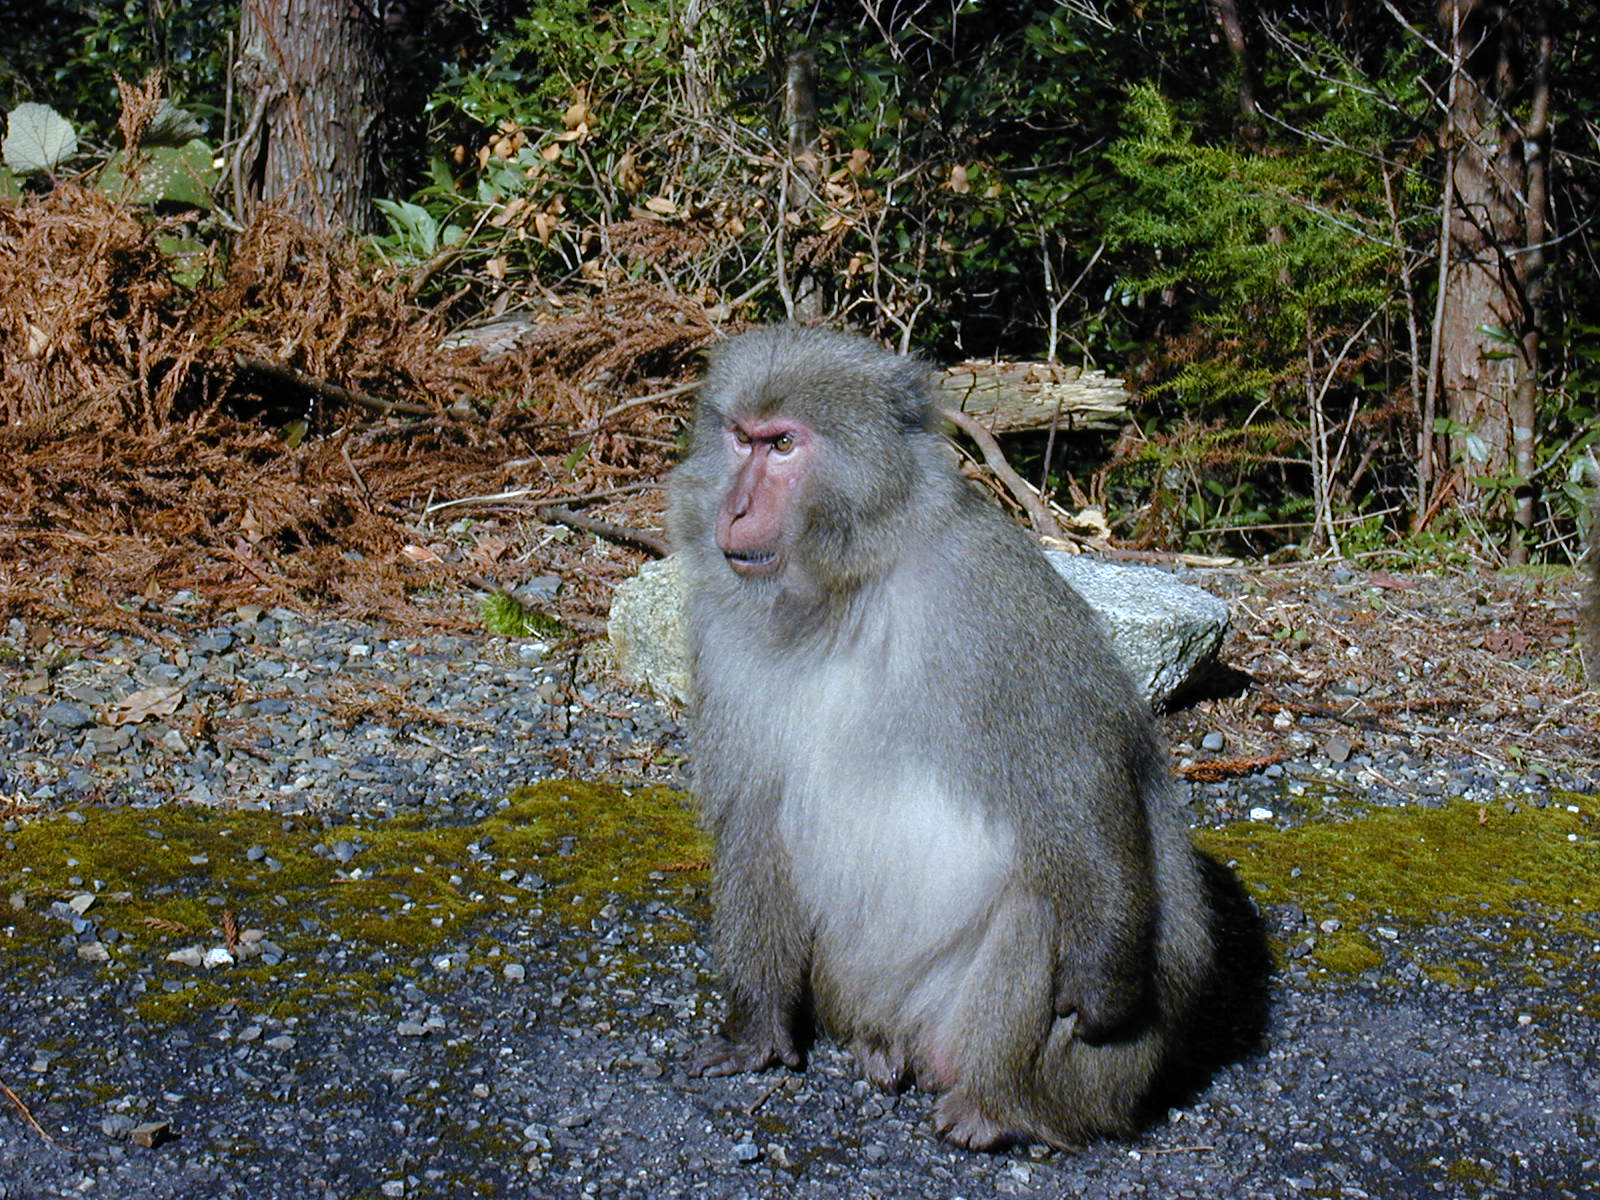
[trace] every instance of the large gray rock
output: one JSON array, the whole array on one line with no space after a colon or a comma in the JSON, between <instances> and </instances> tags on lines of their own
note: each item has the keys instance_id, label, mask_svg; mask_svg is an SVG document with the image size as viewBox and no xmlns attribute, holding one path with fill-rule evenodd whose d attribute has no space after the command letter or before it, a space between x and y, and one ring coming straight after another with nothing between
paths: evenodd
<instances>
[{"instance_id":1,"label":"large gray rock","mask_svg":"<svg viewBox=\"0 0 1600 1200\"><path fill-rule=\"evenodd\" d=\"M1200 588L1180 582L1164 571L1150 567L1114 564L1063 551L1045 551L1053 566L1099 615L1114 648L1140 690L1154 707L1163 704L1216 660L1229 626L1229 615L1225 603Z\"/></svg>"},{"instance_id":2,"label":"large gray rock","mask_svg":"<svg viewBox=\"0 0 1600 1200\"><path fill-rule=\"evenodd\" d=\"M617 587L608 619L608 634L616 667L624 679L670 701L684 704L692 694L685 627L685 596L679 555L674 555L644 564L635 576Z\"/></svg>"},{"instance_id":3,"label":"large gray rock","mask_svg":"<svg viewBox=\"0 0 1600 1200\"><path fill-rule=\"evenodd\" d=\"M1047 551L1047 558L1098 614L1113 646L1137 685L1153 706L1163 703L1215 659L1228 628L1228 611L1222 601L1155 568L1111 564L1061 551ZM625 679L673 702L687 702L691 690L684 629L684 594L678 557L673 556L645 565L635 578L618 587L607 627L617 668Z\"/></svg>"}]
</instances>

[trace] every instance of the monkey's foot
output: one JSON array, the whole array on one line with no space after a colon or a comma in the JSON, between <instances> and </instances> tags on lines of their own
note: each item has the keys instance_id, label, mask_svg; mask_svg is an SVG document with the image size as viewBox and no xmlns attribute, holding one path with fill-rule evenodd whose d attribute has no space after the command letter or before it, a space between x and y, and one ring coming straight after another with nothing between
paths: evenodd
<instances>
[{"instance_id":1,"label":"monkey's foot","mask_svg":"<svg viewBox=\"0 0 1600 1200\"><path fill-rule=\"evenodd\" d=\"M792 1044L780 1045L770 1041L736 1042L717 1034L704 1042L689 1056L686 1066L687 1073L694 1077L719 1077L763 1070L768 1067L783 1064L798 1070L803 1067L803 1058Z\"/></svg>"},{"instance_id":2,"label":"monkey's foot","mask_svg":"<svg viewBox=\"0 0 1600 1200\"><path fill-rule=\"evenodd\" d=\"M976 1151L994 1151L1028 1139L992 1118L959 1089L941 1094L935 1106L934 1115L935 1128L939 1135L956 1146Z\"/></svg>"},{"instance_id":3,"label":"monkey's foot","mask_svg":"<svg viewBox=\"0 0 1600 1200\"><path fill-rule=\"evenodd\" d=\"M850 1048L865 1078L876 1087L891 1094L899 1094L909 1086L914 1076L913 1068L904 1055L895 1053L886 1045L874 1039L858 1038L850 1042Z\"/></svg>"}]
</instances>

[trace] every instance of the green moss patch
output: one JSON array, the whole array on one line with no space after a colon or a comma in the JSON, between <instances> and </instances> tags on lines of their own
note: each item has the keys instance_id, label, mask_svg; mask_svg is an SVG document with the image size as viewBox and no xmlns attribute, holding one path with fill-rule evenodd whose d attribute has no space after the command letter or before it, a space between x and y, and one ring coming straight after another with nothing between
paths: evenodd
<instances>
[{"instance_id":1,"label":"green moss patch","mask_svg":"<svg viewBox=\"0 0 1600 1200\"><path fill-rule=\"evenodd\" d=\"M475 932L510 913L586 927L611 903L660 890L650 875L688 869L691 879L710 853L686 795L668 790L553 781L517 791L490 818L452 825L421 814L362 824L333 825L318 817L171 807L150 810L91 808L30 820L0 839L0 948L11 971L74 954L61 940L70 927L48 912L53 902L94 896L84 915L96 923L110 960L95 968L115 974L135 961L159 979L137 1000L141 1014L155 1019L230 1000L285 1012L331 994L362 1004L378 981L409 973L444 947L487 955L495 942ZM221 945L228 929L260 928L287 956L278 966L251 959L212 971L166 962L166 954L181 947ZM318 957L347 965L321 966Z\"/></svg>"},{"instance_id":2,"label":"green moss patch","mask_svg":"<svg viewBox=\"0 0 1600 1200\"><path fill-rule=\"evenodd\" d=\"M1255 822L1196 832L1197 844L1220 861L1232 864L1246 887L1261 902L1300 905L1315 926L1333 917L1341 924L1333 934L1316 933L1315 959L1327 969L1355 973L1378 965L1382 958L1369 932L1384 921L1422 925L1448 917L1495 915L1520 922L1537 919L1543 930L1594 936L1600 903L1600 797L1562 793L1543 804L1481 806L1459 801L1439 807L1374 808L1347 820L1310 823L1285 829ZM1471 979L1470 962L1433 966L1428 973L1437 980Z\"/></svg>"}]
</instances>

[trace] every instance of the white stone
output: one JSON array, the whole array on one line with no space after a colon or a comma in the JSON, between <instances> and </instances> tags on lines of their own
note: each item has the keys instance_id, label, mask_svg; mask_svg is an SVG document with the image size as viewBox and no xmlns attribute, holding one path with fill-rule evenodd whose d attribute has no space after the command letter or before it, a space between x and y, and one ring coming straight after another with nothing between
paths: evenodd
<instances>
[{"instance_id":1,"label":"white stone","mask_svg":"<svg viewBox=\"0 0 1600 1200\"><path fill-rule=\"evenodd\" d=\"M205 953L199 945L193 945L166 954L166 961L180 965L194 967L199 967L203 965L205 957Z\"/></svg>"}]
</instances>

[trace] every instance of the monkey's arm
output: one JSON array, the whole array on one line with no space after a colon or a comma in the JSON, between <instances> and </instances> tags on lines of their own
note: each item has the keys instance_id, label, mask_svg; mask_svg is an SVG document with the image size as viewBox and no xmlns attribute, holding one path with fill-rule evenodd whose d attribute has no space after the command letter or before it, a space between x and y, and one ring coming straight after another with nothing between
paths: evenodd
<instances>
[{"instance_id":1,"label":"monkey's arm","mask_svg":"<svg viewBox=\"0 0 1600 1200\"><path fill-rule=\"evenodd\" d=\"M1056 1015L1075 1019L1075 1034L1091 1042L1110 1040L1140 1020L1153 997L1151 972L1157 907L1152 846L1145 811L1147 783L1136 766L1111 759L1088 771L1080 766L1071 783L1079 801L1066 813L1057 814L1052 829L1040 829L1041 854L1032 867L1033 885L1049 899L1056 913L1056 954L1053 977L1053 1002Z\"/></svg>"},{"instance_id":2,"label":"monkey's arm","mask_svg":"<svg viewBox=\"0 0 1600 1200\"><path fill-rule=\"evenodd\" d=\"M728 1014L720 1033L707 1040L689 1057L688 1074L722 1076L761 1070L780 1063L799 1070L804 1062L796 1040L796 1026L801 1016L810 951L809 925L804 918L783 857L770 834L752 837L734 820L719 833L715 894L717 951L729 996Z\"/></svg>"},{"instance_id":3,"label":"monkey's arm","mask_svg":"<svg viewBox=\"0 0 1600 1200\"><path fill-rule=\"evenodd\" d=\"M1138 1021L1152 997L1150 971L1152 949L1147 880L1130 878L1124 885L1104 878L1080 890L1072 899L1055 899L1058 916L1057 952L1053 980L1053 1005L1056 1016L1075 1020L1074 1033L1090 1043L1110 1040Z\"/></svg>"}]
</instances>

